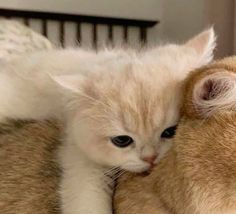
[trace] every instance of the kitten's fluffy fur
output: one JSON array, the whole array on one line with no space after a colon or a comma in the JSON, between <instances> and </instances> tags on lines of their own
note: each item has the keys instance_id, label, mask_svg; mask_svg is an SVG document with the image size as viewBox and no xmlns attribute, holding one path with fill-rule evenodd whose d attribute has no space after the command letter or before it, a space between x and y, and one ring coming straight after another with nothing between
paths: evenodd
<instances>
[{"instance_id":1,"label":"kitten's fluffy fur","mask_svg":"<svg viewBox=\"0 0 236 214\"><path fill-rule=\"evenodd\" d=\"M92 214L112 214L111 192L112 178L103 174L113 174L119 168L130 171L139 172L147 170L152 166L146 159L154 156L158 156L156 161L161 158L170 147L170 142L159 137L163 130L177 123L179 116L179 107L181 99L182 82L190 69L204 65L212 59L212 52L215 45L214 33L212 29L204 32L183 45L170 45L141 52L118 50L107 50L96 53L87 51L77 50L46 51L17 59L7 66L2 68L0 75L0 117L3 121L6 117L21 119L40 119L62 115L66 125L66 132L63 145L60 151L59 156L63 171L61 186L62 208L64 213L69 214L81 213ZM126 148L119 148L111 143L110 138L118 135L130 135L134 140L134 144Z\"/></svg>"},{"instance_id":2,"label":"kitten's fluffy fur","mask_svg":"<svg viewBox=\"0 0 236 214\"><path fill-rule=\"evenodd\" d=\"M173 147L154 170L152 174L146 177L128 175L119 181L119 185L117 189L115 202L117 213L128 214L142 214L144 213L153 214L236 214L236 133L236 57L222 60L199 70L193 73L187 80L185 91L184 104L182 110L182 119L178 127Z\"/></svg>"}]
</instances>

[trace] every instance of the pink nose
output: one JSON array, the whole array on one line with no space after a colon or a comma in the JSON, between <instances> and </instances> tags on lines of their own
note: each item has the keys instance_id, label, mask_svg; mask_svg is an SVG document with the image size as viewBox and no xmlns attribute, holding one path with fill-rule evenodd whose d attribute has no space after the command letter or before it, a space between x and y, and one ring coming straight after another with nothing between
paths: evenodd
<instances>
[{"instance_id":1,"label":"pink nose","mask_svg":"<svg viewBox=\"0 0 236 214\"><path fill-rule=\"evenodd\" d=\"M156 160L157 156L158 155L151 155L153 156L148 156L143 158L143 160L153 165L155 160Z\"/></svg>"}]
</instances>

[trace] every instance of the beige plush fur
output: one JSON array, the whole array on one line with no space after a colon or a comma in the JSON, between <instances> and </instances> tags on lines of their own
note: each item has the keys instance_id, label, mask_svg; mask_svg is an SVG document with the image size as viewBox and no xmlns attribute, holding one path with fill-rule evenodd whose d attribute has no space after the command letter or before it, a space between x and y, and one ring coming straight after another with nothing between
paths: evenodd
<instances>
[{"instance_id":1,"label":"beige plush fur","mask_svg":"<svg viewBox=\"0 0 236 214\"><path fill-rule=\"evenodd\" d=\"M60 131L58 124L53 121L38 122L30 121L10 121L4 124L1 124L0 133L0 214L56 214L60 213L59 196L59 186L60 170L57 162L56 153L60 142L58 138Z\"/></svg>"},{"instance_id":2,"label":"beige plush fur","mask_svg":"<svg viewBox=\"0 0 236 214\"><path fill-rule=\"evenodd\" d=\"M234 57L219 61L196 71L187 79L185 89L184 104L182 110L182 118L177 130L176 136L174 140L174 145L163 160L158 165L149 176L129 174L120 179L115 196L114 204L117 214L141 214L145 213L152 214L231 214L236 213L236 115L235 107L236 101L235 81L236 67L236 58Z\"/></svg>"}]
</instances>

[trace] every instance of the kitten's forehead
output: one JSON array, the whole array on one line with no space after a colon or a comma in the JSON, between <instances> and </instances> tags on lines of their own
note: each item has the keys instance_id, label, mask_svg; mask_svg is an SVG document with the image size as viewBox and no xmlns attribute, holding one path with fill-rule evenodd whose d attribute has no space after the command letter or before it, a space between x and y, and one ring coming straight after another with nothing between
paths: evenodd
<instances>
[{"instance_id":1,"label":"kitten's forehead","mask_svg":"<svg viewBox=\"0 0 236 214\"><path fill-rule=\"evenodd\" d=\"M87 92L88 96L92 96L101 103L100 108L100 112L95 114L100 115L102 114L109 121L113 122L113 127L117 127L117 129L122 129L127 132L138 133L141 135L152 135L155 130L159 128L163 128L164 125L170 123L172 118L168 118L170 114L174 121L177 113L177 106L179 98L178 96L179 88L179 82L169 76L161 79L154 74L147 69L142 71L139 69L146 66L129 66L124 72L120 72L116 75L111 75L106 81L106 77L102 78L100 83L98 78L91 86Z\"/></svg>"},{"instance_id":2,"label":"kitten's forehead","mask_svg":"<svg viewBox=\"0 0 236 214\"><path fill-rule=\"evenodd\" d=\"M136 133L151 135L160 129L163 129L167 124L172 122L172 118L174 121L176 117L174 114L177 114L178 101L180 98L176 92L178 89L173 81L173 85L160 88L155 85L152 86L148 85L145 88L143 85L140 87L134 88L124 95L120 94L120 99L115 101L120 108L120 116L122 120L122 124L124 128L128 131ZM173 123L168 125L174 125Z\"/></svg>"},{"instance_id":3,"label":"kitten's forehead","mask_svg":"<svg viewBox=\"0 0 236 214\"><path fill-rule=\"evenodd\" d=\"M174 125L177 118L180 96L180 90L183 77L178 72L178 66L183 69L181 57L176 50L177 46L173 46L169 52L169 54L165 53L168 52L165 48L163 48L157 52L160 54L160 59L156 61L156 56L154 56L154 51L150 52L148 58L148 53L137 55L125 55L125 58L121 53L117 59L115 55L111 57L109 62L104 64L102 62L98 67L103 72L97 72L95 71L91 73L92 76L85 86L85 93L96 101L103 105L97 105L96 112L94 115L102 115L108 119L106 120L113 122L113 127L116 126L118 130L122 128L127 131L134 132L140 132L153 133L154 130L165 125Z\"/></svg>"}]
</instances>

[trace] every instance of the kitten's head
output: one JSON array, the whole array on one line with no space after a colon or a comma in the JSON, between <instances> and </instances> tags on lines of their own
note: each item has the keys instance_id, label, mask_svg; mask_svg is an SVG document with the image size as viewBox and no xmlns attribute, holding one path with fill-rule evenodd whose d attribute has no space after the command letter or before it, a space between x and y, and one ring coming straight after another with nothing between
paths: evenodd
<instances>
[{"instance_id":1,"label":"kitten's head","mask_svg":"<svg viewBox=\"0 0 236 214\"><path fill-rule=\"evenodd\" d=\"M171 139L174 134L179 117L179 109L182 97L182 83L189 70L203 65L211 61L215 44L215 39L213 30L211 29L200 34L182 45L168 45L141 52L118 50L110 50L102 51L95 55L91 62L91 66L90 71L86 74L59 76L53 78L65 89L68 100L68 133L73 143L77 145L89 158L96 162L105 166L114 167L119 167L126 170L138 172L147 170L157 161L161 158L170 147L171 143ZM83 62L79 62L79 69L83 70Z\"/></svg>"}]
</instances>

